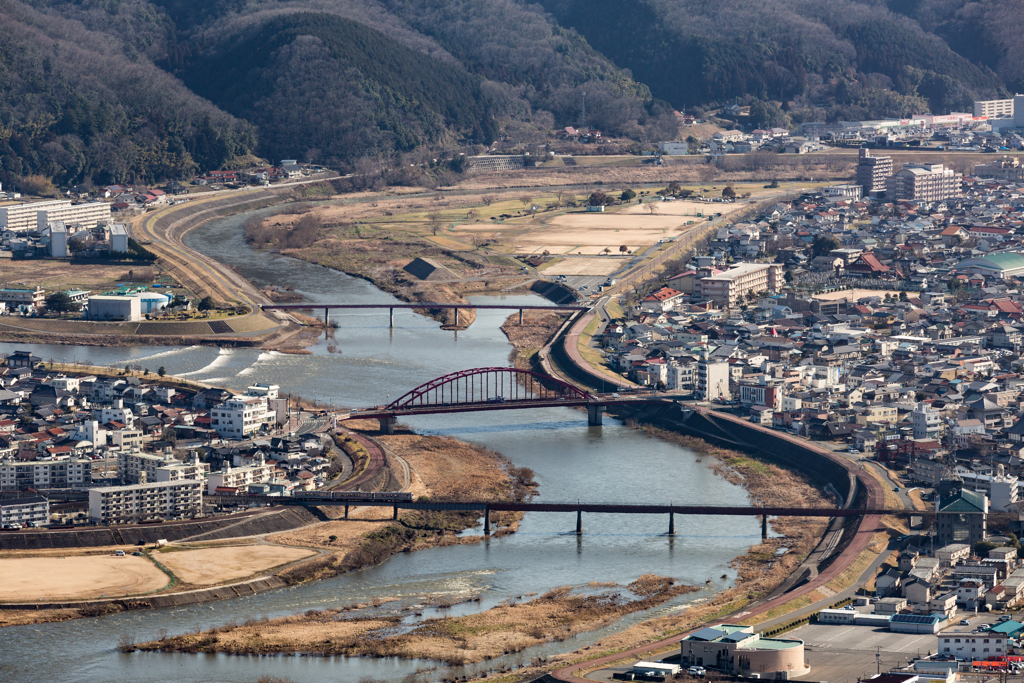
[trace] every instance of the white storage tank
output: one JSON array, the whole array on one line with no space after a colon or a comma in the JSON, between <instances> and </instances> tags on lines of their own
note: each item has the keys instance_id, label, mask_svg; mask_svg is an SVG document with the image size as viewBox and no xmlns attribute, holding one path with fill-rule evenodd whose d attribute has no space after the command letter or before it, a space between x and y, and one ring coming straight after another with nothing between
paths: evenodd
<instances>
[{"instance_id":1,"label":"white storage tank","mask_svg":"<svg viewBox=\"0 0 1024 683\"><path fill-rule=\"evenodd\" d=\"M165 295L153 292L140 292L131 296L140 300L140 308L142 314L149 314L157 312L169 305L170 301L169 297Z\"/></svg>"}]
</instances>

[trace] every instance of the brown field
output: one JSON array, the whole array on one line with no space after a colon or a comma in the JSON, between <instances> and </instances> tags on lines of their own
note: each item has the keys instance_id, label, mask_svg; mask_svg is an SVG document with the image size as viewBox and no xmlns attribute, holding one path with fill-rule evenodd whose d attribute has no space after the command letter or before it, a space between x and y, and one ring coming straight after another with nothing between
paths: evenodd
<instances>
[{"instance_id":1,"label":"brown field","mask_svg":"<svg viewBox=\"0 0 1024 683\"><path fill-rule=\"evenodd\" d=\"M683 216L696 217L698 213L706 216L710 213L720 213L727 215L746 207L740 203L728 203L700 202L680 200L655 203L656 211L655 216ZM649 204L632 204L618 213L634 215L638 214L649 215Z\"/></svg>"},{"instance_id":2,"label":"brown field","mask_svg":"<svg viewBox=\"0 0 1024 683\"><path fill-rule=\"evenodd\" d=\"M689 221L685 217L642 214L604 213L573 213L553 218L546 224L516 235L512 239L517 250L529 253L540 253L546 250L553 254L564 253L599 254L605 249L617 253L621 245L626 245L631 251L651 245L662 239L671 239L679 236L692 227L685 224Z\"/></svg>"},{"instance_id":3,"label":"brown field","mask_svg":"<svg viewBox=\"0 0 1024 683\"><path fill-rule=\"evenodd\" d=\"M885 290L863 289L851 289L820 294L816 294L813 298L820 300L831 301L842 299L857 301L862 298L877 296L883 298L888 295L898 296L899 291L895 290L889 291Z\"/></svg>"},{"instance_id":4,"label":"brown field","mask_svg":"<svg viewBox=\"0 0 1024 683\"><path fill-rule=\"evenodd\" d=\"M616 258L565 258L544 269L545 274L552 275L608 275L624 265L626 261Z\"/></svg>"},{"instance_id":5,"label":"brown field","mask_svg":"<svg viewBox=\"0 0 1024 683\"><path fill-rule=\"evenodd\" d=\"M6 259L2 261L3 279L9 284L39 285L45 289L68 288L84 289L99 293L115 287L119 277L131 269L138 271L152 269L136 265L124 264L74 264L61 260L16 260Z\"/></svg>"},{"instance_id":6,"label":"brown field","mask_svg":"<svg viewBox=\"0 0 1024 683\"><path fill-rule=\"evenodd\" d=\"M192 550L180 550L176 548L169 552L160 552L159 561L173 571L181 580L194 585L209 585L247 577L272 568L314 555L314 551L297 548L293 548L270 545L246 545L240 546L208 548Z\"/></svg>"},{"instance_id":7,"label":"brown field","mask_svg":"<svg viewBox=\"0 0 1024 683\"><path fill-rule=\"evenodd\" d=\"M147 558L128 555L119 558L111 555L70 556L64 557L40 557L0 558L0 576L5 577L0 587L0 601L7 602L54 600L59 599L86 599L104 597L119 597L150 592L161 589L169 583L170 578Z\"/></svg>"}]
</instances>

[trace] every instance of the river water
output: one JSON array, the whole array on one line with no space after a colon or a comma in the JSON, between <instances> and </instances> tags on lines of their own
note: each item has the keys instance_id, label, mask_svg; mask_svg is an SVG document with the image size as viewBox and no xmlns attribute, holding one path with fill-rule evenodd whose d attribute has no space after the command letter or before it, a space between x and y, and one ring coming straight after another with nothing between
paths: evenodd
<instances>
[{"instance_id":1,"label":"river water","mask_svg":"<svg viewBox=\"0 0 1024 683\"><path fill-rule=\"evenodd\" d=\"M760 539L756 518L676 518L676 538L667 538L667 517L585 514L583 536L576 537L574 514L528 513L517 533L498 539L395 556L382 565L321 582L245 598L169 610L147 611L0 630L0 682L53 681L115 681L251 682L264 675L287 677L295 682L356 681L367 676L396 681L437 663L394 660L117 653L116 645L121 634L132 633L141 641L156 637L161 628L172 634L265 615L272 617L388 596L414 603L423 594L482 595L481 604L456 608L454 613L491 607L510 597L594 581L629 582L649 572L708 587L648 613L632 615L607 629L458 671L471 674L498 664L514 664L597 641L609 632L674 609L730 585L736 576L727 563ZM349 407L384 403L429 379L464 368L506 365L511 348L499 328L506 316L502 311L480 310L470 329L457 333L442 331L434 320L396 309L396 329L389 330L387 310L333 316L339 324L331 344L321 339L310 356L203 347L151 347L119 348L0 344L1 353L24 347L46 359L118 366L128 363L242 390L253 382L271 383L308 398ZM714 475L691 451L641 434L606 416L604 427L588 427L585 412L566 408L418 417L407 422L421 433L446 435L488 446L536 472L540 500L622 501L728 505L749 504L745 491ZM375 303L396 301L363 280L277 255L252 251L240 237L244 214L208 224L188 237L188 245L237 268L260 284L290 285L313 302ZM534 295L501 296L510 304L538 302ZM436 670L423 678L438 678L453 671Z\"/></svg>"}]
</instances>

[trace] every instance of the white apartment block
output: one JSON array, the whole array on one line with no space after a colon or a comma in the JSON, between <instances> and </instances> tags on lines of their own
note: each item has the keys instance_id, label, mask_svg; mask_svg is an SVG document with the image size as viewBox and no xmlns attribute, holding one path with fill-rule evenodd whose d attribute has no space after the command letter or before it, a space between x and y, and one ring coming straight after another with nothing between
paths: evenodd
<instances>
[{"instance_id":1,"label":"white apartment block","mask_svg":"<svg viewBox=\"0 0 1024 683\"><path fill-rule=\"evenodd\" d=\"M946 168L941 164L924 164L910 163L904 165L902 169L886 180L886 198L892 200L938 201L962 196L962 174Z\"/></svg>"},{"instance_id":2,"label":"white apartment block","mask_svg":"<svg viewBox=\"0 0 1024 683\"><path fill-rule=\"evenodd\" d=\"M263 396L236 396L209 411L213 427L222 438L239 439L244 439L258 432L263 425L272 422L274 417L268 410L267 398Z\"/></svg>"},{"instance_id":3,"label":"white apartment block","mask_svg":"<svg viewBox=\"0 0 1024 683\"><path fill-rule=\"evenodd\" d=\"M682 363L672 362L668 364L666 384L668 390L675 391L690 389L694 388L696 384L697 368L695 363Z\"/></svg>"},{"instance_id":4,"label":"white apartment block","mask_svg":"<svg viewBox=\"0 0 1024 683\"><path fill-rule=\"evenodd\" d=\"M715 400L720 398L731 401L731 394L729 386L730 374L730 365L726 362L710 362L701 360L697 365L697 379L696 384L698 397L705 400Z\"/></svg>"},{"instance_id":5,"label":"white apartment block","mask_svg":"<svg viewBox=\"0 0 1024 683\"><path fill-rule=\"evenodd\" d=\"M128 483L146 483L205 479L210 466L199 461L198 454L194 455L191 461L181 461L168 454L157 454L134 451L132 452L123 452L118 455L118 476L121 481Z\"/></svg>"},{"instance_id":6,"label":"white apartment block","mask_svg":"<svg viewBox=\"0 0 1024 683\"><path fill-rule=\"evenodd\" d=\"M89 490L89 519L102 524L116 524L135 523L155 519L190 518L202 513L203 482L198 480L182 480L171 482L158 482L120 486L94 488Z\"/></svg>"},{"instance_id":7,"label":"white apartment block","mask_svg":"<svg viewBox=\"0 0 1024 683\"><path fill-rule=\"evenodd\" d=\"M0 500L0 527L6 528L11 525L19 525L23 527L36 526L41 526L49 523L49 502L44 496L31 495L19 498Z\"/></svg>"},{"instance_id":8,"label":"white apartment block","mask_svg":"<svg viewBox=\"0 0 1024 683\"><path fill-rule=\"evenodd\" d=\"M0 229L8 229L16 232L32 230L44 230L49 222L56 221L67 223L77 223L90 228L98 224L104 224L110 221L110 203L100 202L74 204L69 200L46 200L42 201L29 201L0 204Z\"/></svg>"},{"instance_id":9,"label":"white apartment block","mask_svg":"<svg viewBox=\"0 0 1024 683\"><path fill-rule=\"evenodd\" d=\"M115 430L109 433L111 446L122 451L142 448L143 435L140 430L132 429Z\"/></svg>"},{"instance_id":10,"label":"white apartment block","mask_svg":"<svg viewBox=\"0 0 1024 683\"><path fill-rule=\"evenodd\" d=\"M1003 99L1001 100L977 101L974 104L974 117L999 118L1012 118L1014 114L1014 99Z\"/></svg>"},{"instance_id":11,"label":"white apartment block","mask_svg":"<svg viewBox=\"0 0 1024 683\"><path fill-rule=\"evenodd\" d=\"M938 634L938 643L937 654L944 655L953 655L958 659L981 660L994 656L1001 656L1007 654L1006 643L1007 638L1006 634L955 632L946 632Z\"/></svg>"},{"instance_id":12,"label":"white apartment block","mask_svg":"<svg viewBox=\"0 0 1024 683\"><path fill-rule=\"evenodd\" d=\"M27 488L67 488L87 485L92 482L92 461L87 459L63 459L21 462L7 461L0 462L0 490L17 490Z\"/></svg>"},{"instance_id":13,"label":"white apartment block","mask_svg":"<svg viewBox=\"0 0 1024 683\"><path fill-rule=\"evenodd\" d=\"M275 470L275 465L265 463L262 454L257 454L256 461L252 465L240 467L233 467L225 463L223 471L210 473L207 479L207 492L210 496L215 493L218 487L233 488L247 488L250 484L265 483L270 481L274 478Z\"/></svg>"},{"instance_id":14,"label":"white apartment block","mask_svg":"<svg viewBox=\"0 0 1024 683\"><path fill-rule=\"evenodd\" d=\"M724 307L734 307L750 293L778 290L782 280L783 267L778 264L744 263L737 264L725 272L700 279L700 293L703 298L711 300Z\"/></svg>"}]
</instances>

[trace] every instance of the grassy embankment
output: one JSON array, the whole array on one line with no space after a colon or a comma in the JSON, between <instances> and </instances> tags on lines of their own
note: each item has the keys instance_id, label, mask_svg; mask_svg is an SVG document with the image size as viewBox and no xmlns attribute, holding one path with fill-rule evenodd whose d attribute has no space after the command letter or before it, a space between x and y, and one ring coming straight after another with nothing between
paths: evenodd
<instances>
[{"instance_id":1,"label":"grassy embankment","mask_svg":"<svg viewBox=\"0 0 1024 683\"><path fill-rule=\"evenodd\" d=\"M397 628L408 615L408 611L386 616L349 616L344 609L316 611L290 617L224 627L201 633L192 633L138 645L138 649L151 651L216 652L252 655L301 653L322 656L359 656L423 658L455 664L473 663L520 651L541 643L566 640L576 634L601 628L627 614L649 609L674 597L698 589L676 583L671 579L645 574L627 586L594 585L577 592L570 587L557 588L526 603L513 599L486 611L464 616L425 619L404 632Z\"/></svg>"}]
</instances>

